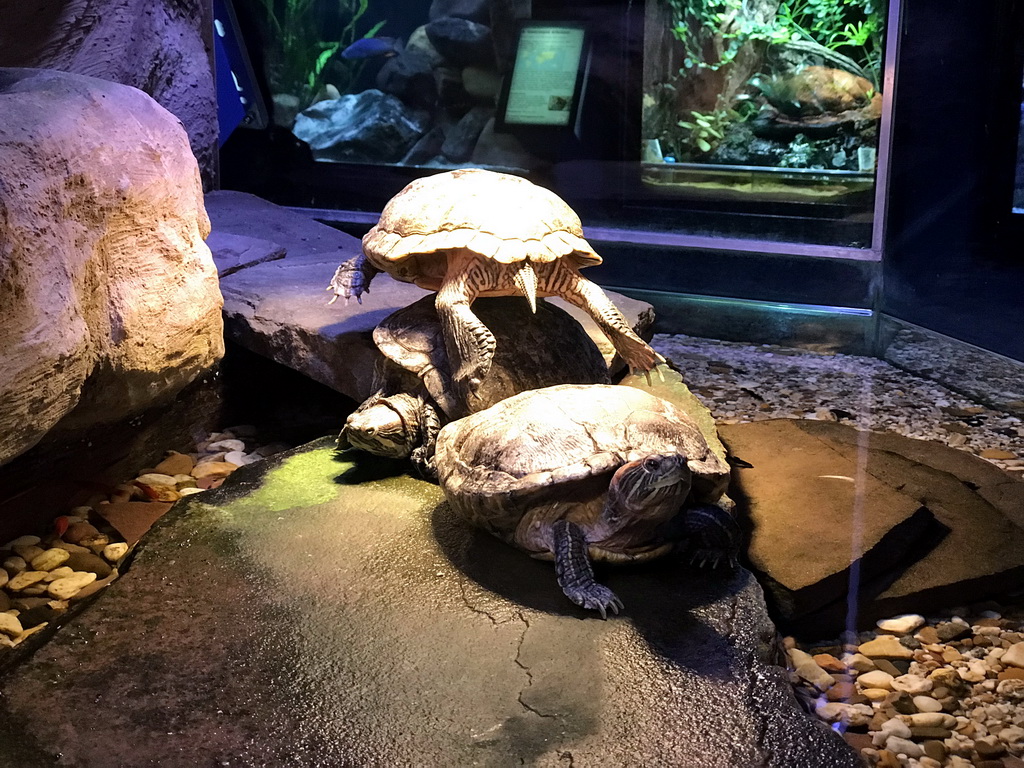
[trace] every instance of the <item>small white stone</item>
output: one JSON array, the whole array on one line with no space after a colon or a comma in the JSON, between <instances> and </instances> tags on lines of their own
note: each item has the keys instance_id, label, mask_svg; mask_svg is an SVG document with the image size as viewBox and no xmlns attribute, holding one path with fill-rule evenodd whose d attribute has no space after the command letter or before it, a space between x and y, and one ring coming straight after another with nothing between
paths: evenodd
<instances>
[{"instance_id":1,"label":"small white stone","mask_svg":"<svg viewBox=\"0 0 1024 768\"><path fill-rule=\"evenodd\" d=\"M918 711L926 713L931 712L942 712L942 704L931 696L917 695L912 697L913 702Z\"/></svg>"},{"instance_id":2,"label":"small white stone","mask_svg":"<svg viewBox=\"0 0 1024 768\"><path fill-rule=\"evenodd\" d=\"M0 612L0 633L15 638L22 634L23 628L17 617L8 613Z\"/></svg>"},{"instance_id":3,"label":"small white stone","mask_svg":"<svg viewBox=\"0 0 1024 768\"><path fill-rule=\"evenodd\" d=\"M102 553L104 558L110 562L116 562L128 552L128 544L124 542L116 542L108 545L104 548Z\"/></svg>"},{"instance_id":4,"label":"small white stone","mask_svg":"<svg viewBox=\"0 0 1024 768\"><path fill-rule=\"evenodd\" d=\"M856 653L845 656L843 660L850 669L858 673L868 672L876 669L876 664L872 660L860 653Z\"/></svg>"},{"instance_id":5,"label":"small white stone","mask_svg":"<svg viewBox=\"0 0 1024 768\"><path fill-rule=\"evenodd\" d=\"M894 679L892 675L886 672L879 670L873 670L859 675L856 679L858 685L863 688L874 688L888 690L893 690L893 683Z\"/></svg>"},{"instance_id":6,"label":"small white stone","mask_svg":"<svg viewBox=\"0 0 1024 768\"><path fill-rule=\"evenodd\" d=\"M57 579L72 575L75 571L73 569L67 566L60 566L48 572L43 581L47 583L51 582Z\"/></svg>"},{"instance_id":7,"label":"small white stone","mask_svg":"<svg viewBox=\"0 0 1024 768\"><path fill-rule=\"evenodd\" d=\"M1024 642L1018 642L1010 646L1005 652L1000 660L1003 665L1020 668L1024 668Z\"/></svg>"},{"instance_id":8,"label":"small white stone","mask_svg":"<svg viewBox=\"0 0 1024 768\"><path fill-rule=\"evenodd\" d=\"M7 585L7 589L12 592L22 591L45 578L47 572L41 571L25 570L18 573L11 578Z\"/></svg>"},{"instance_id":9,"label":"small white stone","mask_svg":"<svg viewBox=\"0 0 1024 768\"><path fill-rule=\"evenodd\" d=\"M924 753L923 748L914 742L906 738L891 735L885 740L886 749L896 754L901 754L905 755L909 758L920 758Z\"/></svg>"},{"instance_id":10,"label":"small white stone","mask_svg":"<svg viewBox=\"0 0 1024 768\"><path fill-rule=\"evenodd\" d=\"M202 493L203 489L196 487L184 487L177 490L182 497L192 495L198 493Z\"/></svg>"},{"instance_id":11,"label":"small white stone","mask_svg":"<svg viewBox=\"0 0 1024 768\"><path fill-rule=\"evenodd\" d=\"M79 592L84 587L96 580L97 576L93 573L80 572L76 572L69 576L54 581L50 583L47 590L50 596L59 600L64 600L69 599Z\"/></svg>"},{"instance_id":12,"label":"small white stone","mask_svg":"<svg viewBox=\"0 0 1024 768\"><path fill-rule=\"evenodd\" d=\"M224 461L239 466L243 466L245 462L245 456L244 452L239 450L240 451L231 451L226 453L224 457Z\"/></svg>"},{"instance_id":13,"label":"small white stone","mask_svg":"<svg viewBox=\"0 0 1024 768\"><path fill-rule=\"evenodd\" d=\"M921 712L902 716L899 718L910 727L932 727L952 729L956 726L956 718L951 715L940 712Z\"/></svg>"},{"instance_id":14,"label":"small white stone","mask_svg":"<svg viewBox=\"0 0 1024 768\"><path fill-rule=\"evenodd\" d=\"M893 679L891 688L895 691L905 692L914 695L927 693L933 689L933 681L927 678L912 674L905 674Z\"/></svg>"},{"instance_id":15,"label":"small white stone","mask_svg":"<svg viewBox=\"0 0 1024 768\"><path fill-rule=\"evenodd\" d=\"M826 690L835 684L835 679L817 664L811 656L802 650L794 648L788 652L796 674L822 691Z\"/></svg>"},{"instance_id":16,"label":"small white stone","mask_svg":"<svg viewBox=\"0 0 1024 768\"><path fill-rule=\"evenodd\" d=\"M38 571L51 571L60 566L69 559L70 553L64 549L56 548L51 548L44 551L31 560L31 565L32 569Z\"/></svg>"},{"instance_id":17,"label":"small white stone","mask_svg":"<svg viewBox=\"0 0 1024 768\"><path fill-rule=\"evenodd\" d=\"M962 667L957 669L957 673L965 682L980 682L985 680L989 670L983 661L976 659L968 659L966 668Z\"/></svg>"},{"instance_id":18,"label":"small white stone","mask_svg":"<svg viewBox=\"0 0 1024 768\"><path fill-rule=\"evenodd\" d=\"M881 631L897 635L905 635L911 633L923 625L926 621L924 617L916 614L905 614L902 615L878 621L876 625Z\"/></svg>"},{"instance_id":19,"label":"small white stone","mask_svg":"<svg viewBox=\"0 0 1024 768\"><path fill-rule=\"evenodd\" d=\"M235 439L224 439L209 444L205 447L207 452L220 452L245 451L245 445L243 441Z\"/></svg>"},{"instance_id":20,"label":"small white stone","mask_svg":"<svg viewBox=\"0 0 1024 768\"><path fill-rule=\"evenodd\" d=\"M141 484L156 488L157 487L164 487L175 488L176 484L176 479L172 476L160 473L147 473L137 477L136 481Z\"/></svg>"}]
</instances>

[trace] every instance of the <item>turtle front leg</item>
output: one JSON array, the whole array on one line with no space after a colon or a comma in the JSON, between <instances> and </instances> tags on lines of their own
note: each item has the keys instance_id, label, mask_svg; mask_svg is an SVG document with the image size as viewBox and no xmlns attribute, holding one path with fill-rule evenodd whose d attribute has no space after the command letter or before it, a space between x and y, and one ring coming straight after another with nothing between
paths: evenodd
<instances>
[{"instance_id":1,"label":"turtle front leg","mask_svg":"<svg viewBox=\"0 0 1024 768\"><path fill-rule=\"evenodd\" d=\"M421 444L412 451L410 457L415 468L422 478L436 483L438 479L434 458L437 436L441 427L440 420L437 410L428 403L423 401L419 412L420 424Z\"/></svg>"},{"instance_id":2,"label":"turtle front leg","mask_svg":"<svg viewBox=\"0 0 1024 768\"><path fill-rule=\"evenodd\" d=\"M490 369L496 345L495 337L471 310L471 304L482 290L489 288L491 281L481 260L454 252L450 256L446 275L438 292L435 304L444 334L453 381L464 406L473 397L483 378Z\"/></svg>"},{"instance_id":3,"label":"turtle front leg","mask_svg":"<svg viewBox=\"0 0 1024 768\"><path fill-rule=\"evenodd\" d=\"M561 296L566 300L588 312L632 371L648 372L665 359L635 334L624 317L599 286L579 274L575 269L562 265L560 270L555 273L549 283L543 286L550 293Z\"/></svg>"},{"instance_id":4,"label":"turtle front leg","mask_svg":"<svg viewBox=\"0 0 1024 768\"><path fill-rule=\"evenodd\" d=\"M606 619L609 610L616 614L624 606L617 596L608 588L596 582L587 551L585 536L579 526L563 519L554 523L552 530L557 581L563 592L572 602L587 609L599 611L602 619Z\"/></svg>"},{"instance_id":5,"label":"turtle front leg","mask_svg":"<svg viewBox=\"0 0 1024 768\"><path fill-rule=\"evenodd\" d=\"M361 305L361 295L365 292L369 292L369 284L374 276L380 272L369 260L364 253L342 263L337 269L326 290L335 292L328 304L333 304L339 296L344 298L347 305L349 298L354 297Z\"/></svg>"},{"instance_id":6,"label":"turtle front leg","mask_svg":"<svg viewBox=\"0 0 1024 768\"><path fill-rule=\"evenodd\" d=\"M692 565L715 568L724 565L729 569L737 567L742 540L742 531L734 516L728 511L716 505L704 504L683 509L678 516L682 537L680 548Z\"/></svg>"}]
</instances>

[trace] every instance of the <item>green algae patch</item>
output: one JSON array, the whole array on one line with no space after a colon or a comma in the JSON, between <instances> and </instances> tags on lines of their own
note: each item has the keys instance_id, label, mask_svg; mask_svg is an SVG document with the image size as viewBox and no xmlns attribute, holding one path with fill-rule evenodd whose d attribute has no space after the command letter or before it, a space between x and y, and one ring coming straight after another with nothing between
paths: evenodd
<instances>
[{"instance_id":1,"label":"green algae patch","mask_svg":"<svg viewBox=\"0 0 1024 768\"><path fill-rule=\"evenodd\" d=\"M279 512L300 507L313 506L329 502L336 498L345 482L338 477L354 467L354 462L338 459L334 448L322 448L301 452L283 459L280 464L267 471L253 489L236 499L222 506L223 513L230 514L244 511Z\"/></svg>"}]
</instances>

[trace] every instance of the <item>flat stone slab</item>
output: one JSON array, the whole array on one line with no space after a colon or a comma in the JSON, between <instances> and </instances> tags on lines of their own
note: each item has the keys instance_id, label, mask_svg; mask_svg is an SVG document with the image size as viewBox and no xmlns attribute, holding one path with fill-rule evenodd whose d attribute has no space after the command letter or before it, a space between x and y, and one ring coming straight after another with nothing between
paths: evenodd
<instances>
[{"instance_id":1,"label":"flat stone slab","mask_svg":"<svg viewBox=\"0 0 1024 768\"><path fill-rule=\"evenodd\" d=\"M640 568L609 569L598 574L625 601L624 613L605 622L576 608L560 593L551 567L453 519L436 486L398 474L402 466L363 456L355 465L324 440L237 471L221 489L181 501L141 541L129 571L4 680L0 707L0 765L142 766L147 765L672 765L709 767L856 768L862 763L839 735L799 709L783 669L766 662L774 635L760 589L746 570L715 576L665 561Z\"/></svg>"},{"instance_id":2,"label":"flat stone slab","mask_svg":"<svg viewBox=\"0 0 1024 768\"><path fill-rule=\"evenodd\" d=\"M266 240L220 231L211 231L205 242L210 249L217 267L218 275L221 279L242 269L266 262L283 258L287 254L284 246Z\"/></svg>"},{"instance_id":3,"label":"flat stone slab","mask_svg":"<svg viewBox=\"0 0 1024 768\"><path fill-rule=\"evenodd\" d=\"M865 432L837 422L778 420L720 426L720 434L733 455L754 466L735 468L730 492L748 516L751 529L750 562L760 573L786 629L828 638L845 628L851 578L857 578L858 623L869 626L876 619L902 612L925 613L994 597L1024 576L1024 506L1021 502L1024 483L966 452L889 433Z\"/></svg>"},{"instance_id":4,"label":"flat stone slab","mask_svg":"<svg viewBox=\"0 0 1024 768\"><path fill-rule=\"evenodd\" d=\"M372 393L371 376L379 354L372 342L372 329L389 314L422 298L426 292L411 284L399 282L382 273L376 276L361 303L340 300L328 306L331 295L326 289L338 264L361 253L360 240L301 214L244 193L220 191L207 194L206 203L215 234L239 235L276 244L287 250L284 258L252 264L222 277L226 337L255 352L287 366L360 402ZM607 292L637 332L646 336L655 319L650 304ZM550 300L579 320L609 360L615 351L588 314L558 299Z\"/></svg>"}]
</instances>

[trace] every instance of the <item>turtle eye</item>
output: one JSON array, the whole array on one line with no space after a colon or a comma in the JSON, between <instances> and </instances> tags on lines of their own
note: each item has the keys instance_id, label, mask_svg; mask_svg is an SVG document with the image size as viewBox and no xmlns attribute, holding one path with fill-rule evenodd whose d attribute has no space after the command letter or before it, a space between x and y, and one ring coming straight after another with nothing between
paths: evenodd
<instances>
[{"instance_id":1,"label":"turtle eye","mask_svg":"<svg viewBox=\"0 0 1024 768\"><path fill-rule=\"evenodd\" d=\"M366 430L366 434L369 436L374 436L378 430L374 427L368 427Z\"/></svg>"},{"instance_id":2,"label":"turtle eye","mask_svg":"<svg viewBox=\"0 0 1024 768\"><path fill-rule=\"evenodd\" d=\"M659 463L656 457L648 457L643 460L642 465L645 470L649 472L655 471L658 467Z\"/></svg>"}]
</instances>

